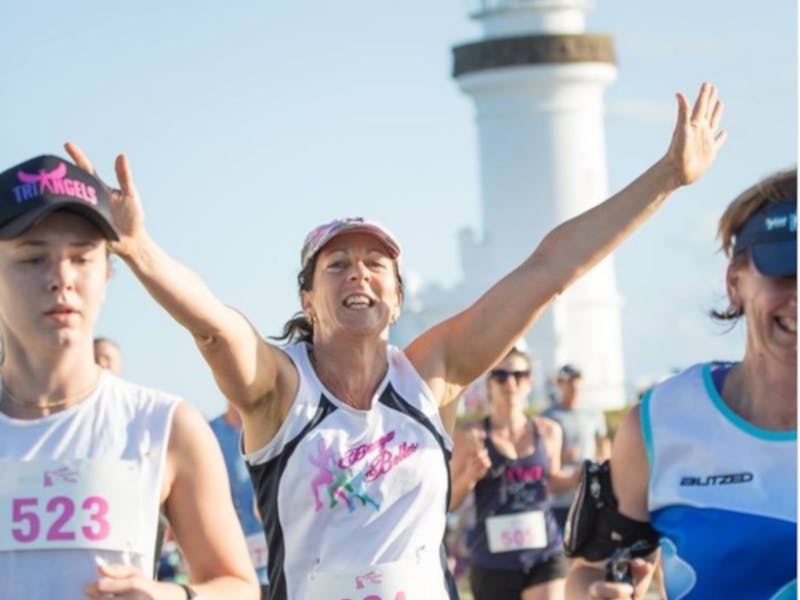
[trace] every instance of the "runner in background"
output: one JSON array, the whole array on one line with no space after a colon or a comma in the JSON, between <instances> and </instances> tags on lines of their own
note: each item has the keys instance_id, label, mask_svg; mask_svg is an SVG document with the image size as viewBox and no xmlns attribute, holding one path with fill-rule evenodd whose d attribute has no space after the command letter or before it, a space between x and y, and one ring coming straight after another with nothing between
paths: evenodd
<instances>
[{"instance_id":1,"label":"runner in background","mask_svg":"<svg viewBox=\"0 0 800 600\"><path fill-rule=\"evenodd\" d=\"M563 436L561 465L565 471L571 473L579 470L585 459L602 462L610 458L610 445L605 417L602 411L590 408L582 405L583 380L581 371L573 365L565 364L558 371L556 378L559 395L557 404L547 408L541 415L556 421L561 427ZM553 496L553 509L560 528L563 534L566 517L574 495L574 486L562 493Z\"/></svg>"},{"instance_id":2,"label":"runner in background","mask_svg":"<svg viewBox=\"0 0 800 600\"><path fill-rule=\"evenodd\" d=\"M268 523L262 523L257 511L255 495L247 466L241 454L241 417L235 408L229 403L225 412L210 421L210 426L220 445L227 469L231 495L238 518L245 536L252 561L262 589L262 598L266 600L268 591L267 566L268 554L265 533Z\"/></svg>"},{"instance_id":3,"label":"runner in background","mask_svg":"<svg viewBox=\"0 0 800 600\"><path fill-rule=\"evenodd\" d=\"M550 503L550 491L563 491L574 486L577 475L564 475L561 471L561 428L554 421L541 417L528 417L524 412L532 388L530 356L516 347L486 375L490 414L475 428L458 430L454 438L451 509L457 508L470 490L474 493L475 524L467 534L468 559L470 566L470 584L475 600L562 600L567 569L559 528Z\"/></svg>"}]
</instances>

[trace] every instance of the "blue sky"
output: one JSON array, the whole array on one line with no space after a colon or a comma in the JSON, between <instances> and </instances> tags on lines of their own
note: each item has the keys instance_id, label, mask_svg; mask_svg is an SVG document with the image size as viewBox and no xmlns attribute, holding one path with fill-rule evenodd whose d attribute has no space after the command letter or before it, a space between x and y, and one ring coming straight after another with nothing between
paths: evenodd
<instances>
[{"instance_id":1,"label":"blue sky","mask_svg":"<svg viewBox=\"0 0 800 600\"><path fill-rule=\"evenodd\" d=\"M478 39L480 29L466 17L468 3L454 0L392 2L347 0L221 3L204 1L72 2L10 0L4 3L0 47L5 75L0 105L0 164L4 168L40 153L59 153L66 138L80 142L105 177L111 179L113 156L127 151L143 196L150 232L168 251L197 270L224 301L242 310L262 333L273 334L298 307L295 280L302 238L313 225L339 215L368 214L390 225L405 244L405 265L424 281L450 285L459 279L456 232L465 225L481 230L473 107L450 78L452 45ZM736 358L742 352L742 331L724 334L704 316L710 307L723 305L723 259L715 253L715 222L724 205L742 189L773 170L797 163L797 9L794 0L772 0L766 3L708 0L646 2L598 0L587 21L589 30L614 34L620 72L606 94L608 169L611 192L617 190L664 153L672 127L675 90L692 95L704 79L717 83L727 104L724 122L731 138L706 179L681 192L616 254L618 286L626 301L623 318L627 374L630 384L707 358ZM211 416L225 405L192 340L158 308L119 261L97 332L122 343L128 378L182 394Z\"/></svg>"}]
</instances>

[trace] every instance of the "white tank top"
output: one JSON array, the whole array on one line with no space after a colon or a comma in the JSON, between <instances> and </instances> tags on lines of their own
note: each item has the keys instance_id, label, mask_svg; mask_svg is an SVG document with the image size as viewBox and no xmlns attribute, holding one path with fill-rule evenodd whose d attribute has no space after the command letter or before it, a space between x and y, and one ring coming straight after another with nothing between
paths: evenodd
<instances>
[{"instance_id":1,"label":"white tank top","mask_svg":"<svg viewBox=\"0 0 800 600\"><path fill-rule=\"evenodd\" d=\"M98 578L96 560L136 566L149 576L153 573L158 512L171 419L179 398L128 383L104 371L96 389L84 400L64 411L34 420L13 419L0 412L0 599L9 600L25 598L83 600L82 586Z\"/></svg>"},{"instance_id":2,"label":"white tank top","mask_svg":"<svg viewBox=\"0 0 800 600\"><path fill-rule=\"evenodd\" d=\"M270 599L317 600L370 597L439 600L450 598L441 552L449 492L448 462L453 444L442 424L434 397L402 351L389 346L387 374L375 393L370 410L357 410L341 402L321 384L310 362L306 343L298 343L284 348L300 374L299 389L287 417L273 440L265 447L247 456L269 542Z\"/></svg>"}]
</instances>

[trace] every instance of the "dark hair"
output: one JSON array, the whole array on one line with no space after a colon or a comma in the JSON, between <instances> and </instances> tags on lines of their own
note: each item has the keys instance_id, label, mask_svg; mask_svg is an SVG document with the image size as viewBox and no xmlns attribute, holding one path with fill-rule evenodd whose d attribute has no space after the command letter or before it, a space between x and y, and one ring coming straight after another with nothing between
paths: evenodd
<instances>
[{"instance_id":1,"label":"dark hair","mask_svg":"<svg viewBox=\"0 0 800 600\"><path fill-rule=\"evenodd\" d=\"M101 336L93 338L93 344L106 343L119 350L121 349L118 343L110 338Z\"/></svg>"},{"instance_id":2,"label":"dark hair","mask_svg":"<svg viewBox=\"0 0 800 600\"><path fill-rule=\"evenodd\" d=\"M748 265L750 260L748 252L740 252L733 256L733 251L736 235L752 215L767 204L795 198L797 194L797 173L796 169L780 171L764 178L748 188L736 197L728 206L720 218L718 228L718 237L720 241L720 249L730 260L730 266L735 269L743 268ZM724 322L729 322L733 325L744 315L743 308L731 306L721 311L713 309L708 313L713 319Z\"/></svg>"},{"instance_id":3,"label":"dark hair","mask_svg":"<svg viewBox=\"0 0 800 600\"><path fill-rule=\"evenodd\" d=\"M270 336L271 339L281 342L291 343L292 342L305 342L312 343L313 339L313 323L302 311L298 311L284 325L283 330L280 336ZM318 256L319 255L315 255L306 263L305 267L300 270L297 276L298 292L311 291L313 284L313 279ZM396 280L401 297L403 297L403 282L397 261L393 260L395 274Z\"/></svg>"}]
</instances>

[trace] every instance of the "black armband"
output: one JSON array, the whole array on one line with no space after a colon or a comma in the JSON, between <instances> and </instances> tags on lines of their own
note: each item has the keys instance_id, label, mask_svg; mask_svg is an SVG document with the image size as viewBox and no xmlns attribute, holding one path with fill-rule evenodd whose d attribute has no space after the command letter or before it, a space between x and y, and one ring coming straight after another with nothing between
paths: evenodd
<instances>
[{"instance_id":1,"label":"black armband","mask_svg":"<svg viewBox=\"0 0 800 600\"><path fill-rule=\"evenodd\" d=\"M630 552L631 557L642 557L649 554L658 547L658 535L648 522L635 520L619 513L611 482L609 460L601 464L586 460L576 492L566 520L564 536L564 549L567 557L581 557L590 561L607 560L617 549L627 548Z\"/></svg>"}]
</instances>

